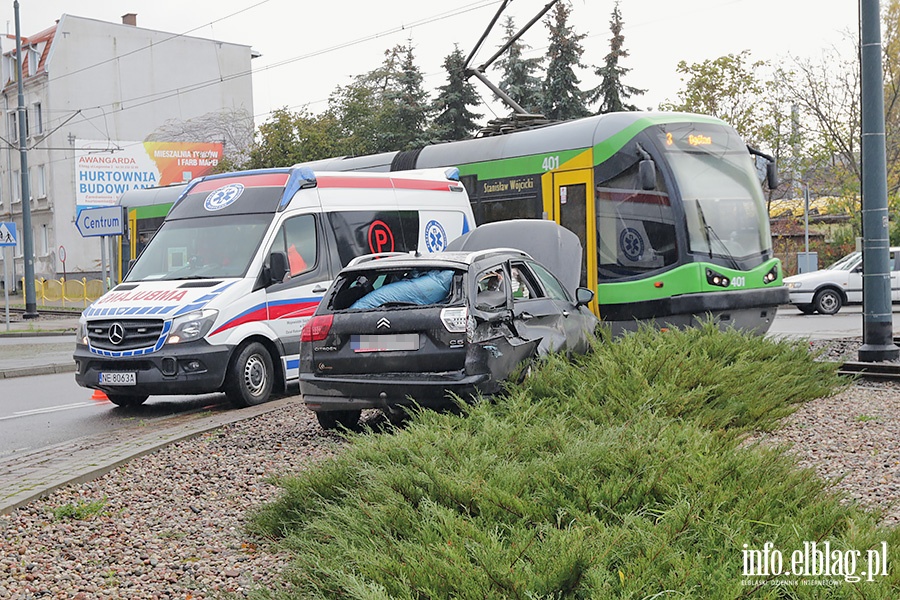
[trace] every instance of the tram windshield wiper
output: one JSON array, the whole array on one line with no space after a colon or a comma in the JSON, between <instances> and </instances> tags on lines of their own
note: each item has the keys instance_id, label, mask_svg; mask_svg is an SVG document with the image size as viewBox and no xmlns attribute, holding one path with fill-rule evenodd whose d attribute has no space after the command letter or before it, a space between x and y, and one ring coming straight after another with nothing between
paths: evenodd
<instances>
[{"instance_id":1,"label":"tram windshield wiper","mask_svg":"<svg viewBox=\"0 0 900 600\"><path fill-rule=\"evenodd\" d=\"M713 227L709 225L705 217L702 205L698 200L697 204L698 212L703 228L708 249L709 259L713 258L712 242L715 241L720 245L723 254L730 262L732 267L737 270L740 270L740 266L737 261L731 253L728 247L717 233Z\"/></svg>"}]
</instances>

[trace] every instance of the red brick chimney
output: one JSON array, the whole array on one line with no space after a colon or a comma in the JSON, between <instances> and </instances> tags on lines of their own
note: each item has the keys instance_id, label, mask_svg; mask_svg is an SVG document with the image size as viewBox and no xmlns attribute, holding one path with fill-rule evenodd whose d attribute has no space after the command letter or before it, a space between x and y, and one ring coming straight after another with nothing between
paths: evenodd
<instances>
[{"instance_id":1,"label":"red brick chimney","mask_svg":"<svg viewBox=\"0 0 900 600\"><path fill-rule=\"evenodd\" d=\"M123 15L122 16L122 23L126 25L137 26L137 13L128 13Z\"/></svg>"}]
</instances>

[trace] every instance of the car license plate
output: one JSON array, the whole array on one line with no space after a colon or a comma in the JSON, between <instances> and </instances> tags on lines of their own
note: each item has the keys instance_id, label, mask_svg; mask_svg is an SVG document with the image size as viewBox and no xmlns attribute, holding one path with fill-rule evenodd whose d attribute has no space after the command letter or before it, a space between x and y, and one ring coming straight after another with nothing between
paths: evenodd
<instances>
[{"instance_id":1,"label":"car license plate","mask_svg":"<svg viewBox=\"0 0 900 600\"><path fill-rule=\"evenodd\" d=\"M136 385L136 372L101 372L99 376L99 384L114 386L132 386Z\"/></svg>"},{"instance_id":2,"label":"car license plate","mask_svg":"<svg viewBox=\"0 0 900 600\"><path fill-rule=\"evenodd\" d=\"M359 335L352 335L350 340L351 346L354 352L375 352L398 351L414 351L419 349L419 334L415 333L409 334L381 334Z\"/></svg>"}]
</instances>

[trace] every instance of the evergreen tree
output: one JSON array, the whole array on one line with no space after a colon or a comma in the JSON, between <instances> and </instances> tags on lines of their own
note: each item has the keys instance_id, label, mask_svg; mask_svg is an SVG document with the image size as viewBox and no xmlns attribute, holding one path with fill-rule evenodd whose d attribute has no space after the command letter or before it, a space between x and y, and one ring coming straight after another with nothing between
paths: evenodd
<instances>
[{"instance_id":1,"label":"evergreen tree","mask_svg":"<svg viewBox=\"0 0 900 600\"><path fill-rule=\"evenodd\" d=\"M610 22L610 30L612 34L610 42L610 52L606 55L604 66L596 68L594 72L600 77L601 82L599 86L590 92L590 103L600 101L598 114L622 111L635 111L639 109L634 105L625 102L631 97L641 95L647 91L622 84L622 77L631 70L620 66L620 60L628 57L628 52L624 48L624 37L622 33L623 24L618 0L616 0Z\"/></svg>"},{"instance_id":2,"label":"evergreen tree","mask_svg":"<svg viewBox=\"0 0 900 600\"><path fill-rule=\"evenodd\" d=\"M555 4L552 14L544 21L550 33L550 42L548 50L549 62L542 88L543 106L543 114L548 118L554 120L565 120L583 117L590 114L585 105L586 93L579 89L580 80L575 73L575 68L584 66L581 62L583 48L580 42L585 38L585 34L576 34L568 22L571 11L569 2L565 0Z\"/></svg>"},{"instance_id":3,"label":"evergreen tree","mask_svg":"<svg viewBox=\"0 0 900 600\"><path fill-rule=\"evenodd\" d=\"M506 93L517 103L529 113L536 113L540 111L542 106L541 81L534 73L539 69L543 60L542 57L526 59L523 54L531 47L518 40L509 46L503 57L497 60L495 65L502 70L502 78L499 84L500 89ZM504 40L504 44L515 35L516 31L513 16L508 16L504 25L506 36Z\"/></svg>"},{"instance_id":4,"label":"evergreen tree","mask_svg":"<svg viewBox=\"0 0 900 600\"><path fill-rule=\"evenodd\" d=\"M350 85L337 88L330 98L328 112L338 125L341 132L341 146L348 149L348 153L358 155L412 148L421 145L423 131L428 118L428 96L422 87L423 75L415 64L413 49L411 44L397 46L385 52L385 59L381 66L365 74L356 77Z\"/></svg>"},{"instance_id":5,"label":"evergreen tree","mask_svg":"<svg viewBox=\"0 0 900 600\"><path fill-rule=\"evenodd\" d=\"M455 47L454 51L445 58L443 65L447 73L447 82L445 86L438 87L439 93L433 105L433 110L436 115L430 131L432 138L447 141L451 141L469 138L479 128L475 121L483 115L471 112L468 107L479 104L480 100L473 85L467 80L464 70L465 64L465 57L459 48Z\"/></svg>"},{"instance_id":6,"label":"evergreen tree","mask_svg":"<svg viewBox=\"0 0 900 600\"><path fill-rule=\"evenodd\" d=\"M414 55L411 41L405 46L398 46L389 52L392 56L388 61L396 66L385 89L384 104L379 121L381 132L378 146L381 151L402 150L420 147L424 142L423 134L428 120L430 107L427 92L422 88L423 76L421 71L415 64Z\"/></svg>"}]
</instances>

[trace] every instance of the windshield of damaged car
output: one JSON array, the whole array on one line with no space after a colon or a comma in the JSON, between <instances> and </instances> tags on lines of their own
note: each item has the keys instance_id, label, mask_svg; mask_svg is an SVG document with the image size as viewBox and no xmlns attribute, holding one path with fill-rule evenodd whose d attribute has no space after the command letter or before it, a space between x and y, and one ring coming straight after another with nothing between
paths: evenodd
<instances>
[{"instance_id":1,"label":"windshield of damaged car","mask_svg":"<svg viewBox=\"0 0 900 600\"><path fill-rule=\"evenodd\" d=\"M407 306L424 306L447 303L451 298L454 276L457 272L451 269L406 269L356 273L351 277L341 281L332 301L332 309L337 310L349 309L353 310Z\"/></svg>"}]
</instances>

